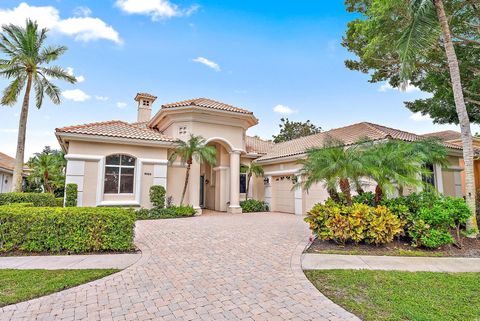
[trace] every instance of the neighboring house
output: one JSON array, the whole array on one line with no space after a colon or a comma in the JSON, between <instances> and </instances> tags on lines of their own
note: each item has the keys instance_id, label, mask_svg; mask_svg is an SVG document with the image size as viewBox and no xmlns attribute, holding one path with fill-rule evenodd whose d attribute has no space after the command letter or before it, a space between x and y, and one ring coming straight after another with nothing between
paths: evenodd
<instances>
[{"instance_id":1,"label":"neighboring house","mask_svg":"<svg viewBox=\"0 0 480 321\"><path fill-rule=\"evenodd\" d=\"M11 192L13 179L13 174L15 159L5 154L0 152L0 193L4 193ZM24 167L24 177L26 177L28 171L28 167Z\"/></svg>"},{"instance_id":2,"label":"neighboring house","mask_svg":"<svg viewBox=\"0 0 480 321\"><path fill-rule=\"evenodd\" d=\"M152 106L157 97L144 93L138 93L135 98L138 103L137 123L129 123L118 120L65 127L56 129L56 135L67 156L66 183L76 183L78 187L78 206L135 206L150 207L149 188L153 185L163 185L176 204L180 201L185 175L185 165L178 162L170 164L167 159L175 147L178 139L187 140L191 134L203 136L208 144L217 149L217 161L215 166L193 163L185 202L192 205L200 212L202 208L241 213L240 202L245 196L245 179L239 167L255 160L264 167L265 177L252 177L250 197L267 201L274 211L303 214L317 202L325 200L329 196L321 183L306 192L300 188L292 189L300 166L297 161L305 156L305 150L314 147L322 147L327 137L340 139L347 144L355 143L358 139L366 137L373 140L397 139L412 141L420 139L418 135L365 122L277 144L246 135L247 130L259 122L250 111L205 98L194 99L163 105L155 115L151 116ZM461 196L460 161L462 151L460 145L444 142L449 152L450 167L445 169L433 165L434 177L432 182L439 191L449 195Z\"/></svg>"}]
</instances>

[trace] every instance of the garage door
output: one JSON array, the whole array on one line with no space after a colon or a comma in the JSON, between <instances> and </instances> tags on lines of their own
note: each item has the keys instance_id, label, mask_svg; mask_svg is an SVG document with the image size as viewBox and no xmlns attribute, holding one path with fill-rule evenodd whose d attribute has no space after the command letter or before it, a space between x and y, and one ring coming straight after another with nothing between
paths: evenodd
<instances>
[{"instance_id":1,"label":"garage door","mask_svg":"<svg viewBox=\"0 0 480 321\"><path fill-rule=\"evenodd\" d=\"M273 210L275 211L289 213L295 213L295 206L294 191L292 190L293 184L291 176L274 176L273 179L272 189L273 191Z\"/></svg>"}]
</instances>

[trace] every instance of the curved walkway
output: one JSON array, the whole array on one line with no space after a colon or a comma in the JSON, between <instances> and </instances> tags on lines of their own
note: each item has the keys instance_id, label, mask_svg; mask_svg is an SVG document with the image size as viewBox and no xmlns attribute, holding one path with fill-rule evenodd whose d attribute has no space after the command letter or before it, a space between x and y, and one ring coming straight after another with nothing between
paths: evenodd
<instances>
[{"instance_id":1,"label":"curved walkway","mask_svg":"<svg viewBox=\"0 0 480 321\"><path fill-rule=\"evenodd\" d=\"M302 255L302 266L304 270L331 269L356 269L379 270L392 270L416 272L417 271L444 272L480 272L480 258L437 257L407 257L385 256L351 255L321 254L307 253Z\"/></svg>"},{"instance_id":2,"label":"curved walkway","mask_svg":"<svg viewBox=\"0 0 480 321\"><path fill-rule=\"evenodd\" d=\"M142 251L142 257L138 262L121 272L81 286L47 296L0 309L0 320L269 320L359 320L354 316L333 303L316 290L308 281L302 272L300 257L310 233L301 218L293 215L274 213L260 214L209 214L194 218L150 221L144 221L137 224L136 242Z\"/></svg>"}]
</instances>

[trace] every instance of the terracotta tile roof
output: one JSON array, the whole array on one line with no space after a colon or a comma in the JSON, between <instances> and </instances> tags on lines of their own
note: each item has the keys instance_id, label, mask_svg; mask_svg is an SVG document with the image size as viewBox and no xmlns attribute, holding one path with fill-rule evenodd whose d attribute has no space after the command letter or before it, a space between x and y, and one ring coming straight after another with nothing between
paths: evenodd
<instances>
[{"instance_id":1,"label":"terracotta tile roof","mask_svg":"<svg viewBox=\"0 0 480 321\"><path fill-rule=\"evenodd\" d=\"M56 129L56 133L69 133L100 136L111 137L157 141L174 142L176 139L163 135L157 130L142 127L142 123L138 123L130 124L122 121L115 120L111 121L101 122L65 127Z\"/></svg>"},{"instance_id":2,"label":"terracotta tile roof","mask_svg":"<svg viewBox=\"0 0 480 321\"><path fill-rule=\"evenodd\" d=\"M148 93L140 92L141 93L137 93L134 99L136 101L137 101L139 97L143 97L148 98L155 100L157 97Z\"/></svg>"},{"instance_id":3,"label":"terracotta tile roof","mask_svg":"<svg viewBox=\"0 0 480 321\"><path fill-rule=\"evenodd\" d=\"M252 153L265 154L270 150L272 149L275 144L271 141L269 141L263 140L257 137L250 136L246 136L245 140L246 148L247 153Z\"/></svg>"},{"instance_id":4,"label":"terracotta tile roof","mask_svg":"<svg viewBox=\"0 0 480 321\"><path fill-rule=\"evenodd\" d=\"M450 130L444 130L446 131L435 132L424 134L421 136L428 137L435 137L440 139L443 141L447 141L461 139L461 133L456 131Z\"/></svg>"},{"instance_id":5,"label":"terracotta tile roof","mask_svg":"<svg viewBox=\"0 0 480 321\"><path fill-rule=\"evenodd\" d=\"M194 106L213 109L234 112L244 114L253 114L252 112L245 109L240 108L236 107L210 99L204 98L197 98L195 99L191 99L162 105L162 108L166 109L171 108L185 107L190 106Z\"/></svg>"},{"instance_id":6,"label":"terracotta tile roof","mask_svg":"<svg viewBox=\"0 0 480 321\"><path fill-rule=\"evenodd\" d=\"M411 133L383 126L376 124L365 122L355 124L304 137L281 143L275 144L271 150L257 160L261 161L304 154L308 149L315 148L322 148L328 140L340 140L346 145L350 145L355 143L362 139L372 140L395 139L406 141L416 141L425 137ZM449 148L456 149L461 149L461 146L445 142L444 145Z\"/></svg>"}]
</instances>

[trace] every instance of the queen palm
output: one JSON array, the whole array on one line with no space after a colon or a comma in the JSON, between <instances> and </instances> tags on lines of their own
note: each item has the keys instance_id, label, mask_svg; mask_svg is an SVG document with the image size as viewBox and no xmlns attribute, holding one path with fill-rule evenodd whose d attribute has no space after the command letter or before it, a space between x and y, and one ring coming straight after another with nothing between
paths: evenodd
<instances>
[{"instance_id":1,"label":"queen palm","mask_svg":"<svg viewBox=\"0 0 480 321\"><path fill-rule=\"evenodd\" d=\"M459 64L453 43L451 31L442 0L411 0L409 5L412 18L399 42L398 47L399 55L401 62L400 76L403 81L404 85L413 77L416 63L424 48L439 40L440 36L444 47L449 68L453 95L461 131L461 135L463 147L463 154L465 170L465 178L466 200L471 210L471 215L466 224L467 233L474 238L478 233L478 227L475 212L475 189L473 151L472 137L469 118L467 112L461 81Z\"/></svg>"},{"instance_id":2,"label":"queen palm","mask_svg":"<svg viewBox=\"0 0 480 321\"><path fill-rule=\"evenodd\" d=\"M262 166L257 163L253 162L248 165L242 165L242 169L246 175L246 192L245 199L248 200L248 196L250 187L250 179L253 177L251 176L260 177L264 175L264 171Z\"/></svg>"},{"instance_id":3,"label":"queen palm","mask_svg":"<svg viewBox=\"0 0 480 321\"><path fill-rule=\"evenodd\" d=\"M342 142L338 141L327 141L324 147L320 149L314 149L307 151L307 158L299 162L303 165L300 171L303 179L302 186L307 190L313 185L320 182L324 183L331 197L338 200L338 196L336 192L338 185L345 197L347 203L352 204L350 178L354 181L359 177L363 171L363 166L357 146L353 146L346 148Z\"/></svg>"},{"instance_id":4,"label":"queen palm","mask_svg":"<svg viewBox=\"0 0 480 321\"><path fill-rule=\"evenodd\" d=\"M16 103L23 89L25 88L19 123L16 156L13 177L13 191L21 191L22 185L22 172L24 161L24 155L30 95L33 87L35 94L35 102L37 109L42 106L45 93L54 104L60 104L60 89L49 80L54 79L61 79L73 84L77 80L65 70L58 66L48 66L51 62L57 59L68 49L64 46L46 46L44 43L47 37L47 29L39 29L37 23L27 19L25 28L11 24L3 26L0 35L0 51L6 55L6 59L0 59L0 75L8 79L12 79L11 83L4 89L1 101L2 105L12 106Z\"/></svg>"},{"instance_id":5,"label":"queen palm","mask_svg":"<svg viewBox=\"0 0 480 321\"><path fill-rule=\"evenodd\" d=\"M182 205L184 200L189 180L190 172L193 161L195 161L201 164L205 162L213 166L216 162L216 151L215 147L211 146L207 146L204 138L200 136L190 135L190 137L187 141L177 140L177 146L169 158L169 160L172 164L178 157L182 163L187 165L183 191L182 194L180 204Z\"/></svg>"}]
</instances>

